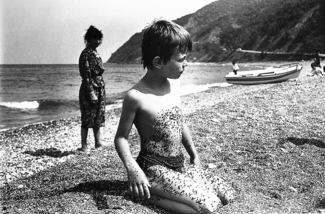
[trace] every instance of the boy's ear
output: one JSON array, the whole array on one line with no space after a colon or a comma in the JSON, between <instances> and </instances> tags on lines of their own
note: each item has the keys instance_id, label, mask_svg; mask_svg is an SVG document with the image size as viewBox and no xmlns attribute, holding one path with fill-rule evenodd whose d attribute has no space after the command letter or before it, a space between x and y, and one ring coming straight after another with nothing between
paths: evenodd
<instances>
[{"instance_id":1,"label":"boy's ear","mask_svg":"<svg viewBox=\"0 0 325 214\"><path fill-rule=\"evenodd\" d=\"M158 56L156 56L153 60L153 66L156 68L160 69L163 65L161 58Z\"/></svg>"}]
</instances>

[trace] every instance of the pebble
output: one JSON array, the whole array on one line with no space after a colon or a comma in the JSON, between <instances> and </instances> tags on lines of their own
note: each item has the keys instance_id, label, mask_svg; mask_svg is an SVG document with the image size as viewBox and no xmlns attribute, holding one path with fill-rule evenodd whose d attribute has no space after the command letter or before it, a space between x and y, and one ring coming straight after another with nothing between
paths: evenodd
<instances>
[{"instance_id":1,"label":"pebble","mask_svg":"<svg viewBox=\"0 0 325 214\"><path fill-rule=\"evenodd\" d=\"M22 177L30 176L53 166L61 164L68 160L76 155L75 151L80 147L80 132L79 117L74 117L76 118L63 119L30 125L19 128L0 131L0 149L1 169L6 176L0 177L0 187L4 187L5 183L14 181ZM103 132L103 138L108 139L112 144L113 140L112 129L112 123L117 123L119 118L113 117L107 123L105 129ZM89 133L89 145L94 145L93 135Z\"/></svg>"},{"instance_id":2,"label":"pebble","mask_svg":"<svg viewBox=\"0 0 325 214\"><path fill-rule=\"evenodd\" d=\"M211 168L215 168L218 167L214 164L209 163L208 166L208 168L213 169Z\"/></svg>"}]
</instances>

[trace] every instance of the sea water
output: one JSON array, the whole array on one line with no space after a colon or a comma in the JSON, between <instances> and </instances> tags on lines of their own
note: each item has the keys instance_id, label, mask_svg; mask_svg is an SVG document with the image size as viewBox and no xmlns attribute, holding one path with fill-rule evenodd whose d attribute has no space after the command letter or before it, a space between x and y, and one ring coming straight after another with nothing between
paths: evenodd
<instances>
[{"instance_id":1,"label":"sea water","mask_svg":"<svg viewBox=\"0 0 325 214\"><path fill-rule=\"evenodd\" d=\"M78 100L79 91L81 80L77 64L70 64L66 65L60 64L50 65L0 65L0 130L21 126L33 123L80 115ZM182 94L194 93L200 91L208 89L211 85L215 86L219 84L222 86L226 81L224 77L231 69L231 65L195 63L188 65L185 70L180 79L182 88ZM105 72L103 75L106 86L107 106L108 108L123 99L125 92L142 78L145 72L141 65L104 64Z\"/></svg>"}]
</instances>

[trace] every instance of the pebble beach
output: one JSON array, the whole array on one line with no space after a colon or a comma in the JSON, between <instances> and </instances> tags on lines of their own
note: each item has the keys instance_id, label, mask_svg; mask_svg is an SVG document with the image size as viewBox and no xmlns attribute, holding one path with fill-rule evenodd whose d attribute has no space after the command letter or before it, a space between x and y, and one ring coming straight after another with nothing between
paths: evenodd
<instances>
[{"instance_id":1,"label":"pebble beach","mask_svg":"<svg viewBox=\"0 0 325 214\"><path fill-rule=\"evenodd\" d=\"M306 205L310 198L303 200L287 197L290 191L280 194L280 199L276 200L270 195L256 208L247 207L245 201L249 200L253 204L258 202L254 200L259 196L251 194L248 200L246 192L248 187L243 188L243 179L234 168L241 166L239 158L245 156L241 154L243 146L235 143L239 140L250 142L262 137L263 132L279 134L279 139L290 139L288 128L300 132L294 136L300 139L312 139L318 142L317 151L309 151L320 155L315 161L314 165L320 172L324 172L324 150L325 146L324 137L325 118L323 113L325 100L324 92L325 86L325 77L320 76L306 77L310 70L310 62L303 62L303 69L298 78L281 83L244 86L240 85L233 85L226 87L212 87L205 91L182 96L183 112L196 141L203 165L214 170L227 180L234 184L242 197L239 201L224 208L220 213L261 213L269 212L278 213L298 211L316 213L325 212L325 192L320 191L324 186L324 177L319 177L320 183L314 184L314 196L321 201L316 201L311 205ZM80 147L80 117L75 117L28 125L20 128L4 130L0 132L0 162L1 166L0 183L2 212L7 213L169 213L165 211L142 202L136 202L123 196L127 179L123 166L114 149L113 141L120 115L120 108L107 110L106 119L106 125L102 131L102 141L106 146L98 150L94 149L93 134L89 132L88 142L92 150L87 154L75 151ZM231 163L220 156L211 155L224 151L230 151L230 146L237 147L238 152L235 163ZM135 157L139 151L138 138L134 127L131 132L130 141L132 151ZM255 117L262 112L270 113L270 123ZM225 123L233 125L226 134L218 134L218 128L226 127ZM291 152L289 147L284 147L279 153L273 154L275 159L280 154L285 155ZM293 192L296 196L301 193L298 187L293 185ZM300 114L290 113L289 109L299 110ZM241 172L248 176L252 175L250 171ZM271 62L267 65L285 64ZM301 127L309 127L313 130L305 130ZM247 128L250 120L252 129ZM273 122L272 115L278 122ZM259 185L256 180L254 188ZM300 124L300 119L306 123ZM257 126L256 132L252 131ZM250 186L255 182L250 181ZM277 201L278 205L273 206ZM278 145L279 141L274 144Z\"/></svg>"}]
</instances>

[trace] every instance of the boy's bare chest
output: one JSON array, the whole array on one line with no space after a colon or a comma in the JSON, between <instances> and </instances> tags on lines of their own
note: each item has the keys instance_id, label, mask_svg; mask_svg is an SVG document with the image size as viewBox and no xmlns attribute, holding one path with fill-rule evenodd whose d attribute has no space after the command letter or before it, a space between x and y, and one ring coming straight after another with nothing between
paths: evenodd
<instances>
[{"instance_id":1,"label":"boy's bare chest","mask_svg":"<svg viewBox=\"0 0 325 214\"><path fill-rule=\"evenodd\" d=\"M163 111L169 110L175 107L179 107L180 109L181 104L180 97L178 96L170 95L158 96L151 95L144 97L144 98L142 102L142 110L152 114L154 115L158 114Z\"/></svg>"}]
</instances>

